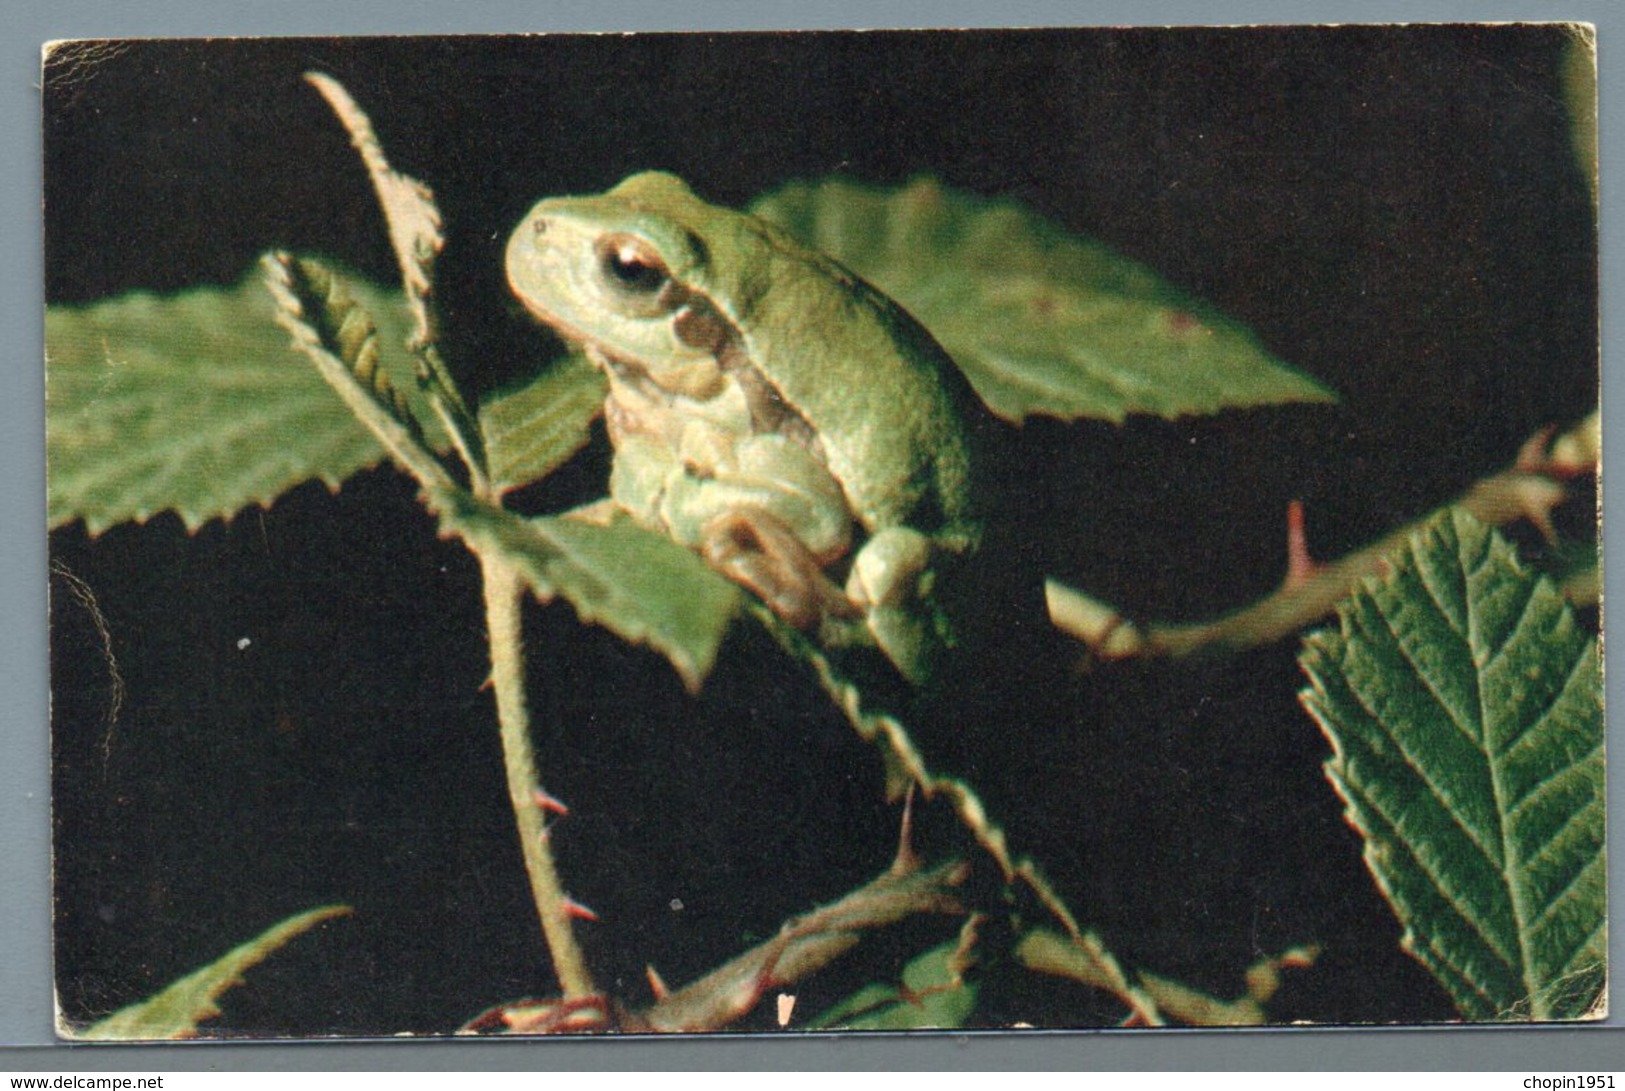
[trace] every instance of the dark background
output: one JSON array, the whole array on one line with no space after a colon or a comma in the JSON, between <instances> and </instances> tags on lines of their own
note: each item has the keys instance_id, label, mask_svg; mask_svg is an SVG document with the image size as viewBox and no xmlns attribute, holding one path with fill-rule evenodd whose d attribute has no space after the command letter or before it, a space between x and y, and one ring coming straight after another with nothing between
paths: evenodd
<instances>
[{"instance_id":1,"label":"dark background","mask_svg":"<svg viewBox=\"0 0 1625 1091\"><path fill-rule=\"evenodd\" d=\"M452 240L441 269L449 352L471 386L489 385L551 351L508 299L499 261L508 231L540 195L600 190L639 168L674 169L710 200L737 205L782 181L839 171L890 184L926 170L970 191L1011 196L1130 255L1255 328L1272 351L1341 392L1342 405L1231 413L1196 422L1025 426L1013 471L1046 570L1149 617L1207 617L1265 594L1281 576L1286 502L1304 499L1317 555L1338 556L1504 464L1535 428L1585 413L1596 397L1594 215L1573 155L1560 75L1566 39L1554 28L1386 29L132 43L67 54L46 72L46 296L53 304L235 280L270 246L329 254L383 281L394 272L371 193L342 132L298 74L317 67L340 78L369 112L396 166L433 184ZM227 997L222 1026L246 1033L445 1031L492 1003L552 988L513 840L488 696L476 571L459 546L438 541L403 478L383 469L331 493L317 485L189 536L172 516L87 539L78 526L54 534L52 556L95 590L126 690L110 727L113 689L90 614L55 581L53 607L58 992L68 1017L89 1020L150 992L291 912L339 900L358 912L278 954ZM1020 774L1015 834L1125 962L1232 996L1248 963L1297 943L1326 947L1271 1008L1280 1019L1402 1021L1449 1018L1448 1001L1407 955L1320 769L1328 744L1296 704L1295 641L1217 664L1094 670L978 732ZM539 747L551 788L575 809L554 836L569 887L604 918L582 929L600 984L637 1003L645 962L680 983L884 867L896 827L871 753L762 639L740 632L699 699L686 697L665 664L549 607L530 616ZM1053 1025L1111 1021L1111 1005L1058 984L1018 991L991 983L988 1016ZM798 990L810 1013L935 936L887 938ZM529 502L558 508L600 493L608 462L601 444Z\"/></svg>"}]
</instances>

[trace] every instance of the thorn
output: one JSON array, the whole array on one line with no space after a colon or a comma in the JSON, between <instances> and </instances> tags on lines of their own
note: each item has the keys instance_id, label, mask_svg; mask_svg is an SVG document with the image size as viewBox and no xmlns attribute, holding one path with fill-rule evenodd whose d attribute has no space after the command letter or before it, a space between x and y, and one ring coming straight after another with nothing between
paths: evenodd
<instances>
[{"instance_id":1,"label":"thorn","mask_svg":"<svg viewBox=\"0 0 1625 1091\"><path fill-rule=\"evenodd\" d=\"M1302 969L1312 967L1320 954L1320 948L1316 945L1310 945L1306 947L1293 948L1279 956L1276 961L1281 967L1291 969Z\"/></svg>"},{"instance_id":2,"label":"thorn","mask_svg":"<svg viewBox=\"0 0 1625 1091\"><path fill-rule=\"evenodd\" d=\"M1138 632L1132 622L1118 614L1105 623L1095 639L1085 642L1084 650L1072 667L1073 676L1080 677L1090 675L1105 662L1124 657L1111 650L1119 633L1128 635L1128 646L1138 650L1141 643Z\"/></svg>"},{"instance_id":3,"label":"thorn","mask_svg":"<svg viewBox=\"0 0 1625 1091\"><path fill-rule=\"evenodd\" d=\"M486 1010L464 1024L456 1033L461 1034L478 1034L495 1033L510 1025L507 1006L499 1005Z\"/></svg>"},{"instance_id":4,"label":"thorn","mask_svg":"<svg viewBox=\"0 0 1625 1091\"><path fill-rule=\"evenodd\" d=\"M1147 637L1137 626L1112 607L1051 578L1045 580L1046 608L1050 622L1056 628L1083 643L1087 651L1076 669L1079 674L1091 668L1096 661L1111 661L1141 655L1146 649Z\"/></svg>"},{"instance_id":5,"label":"thorn","mask_svg":"<svg viewBox=\"0 0 1625 1091\"><path fill-rule=\"evenodd\" d=\"M913 834L913 812L916 786L910 782L905 798L901 822L898 848L890 869L891 873L895 875L909 874L919 869L921 862L912 844Z\"/></svg>"},{"instance_id":6,"label":"thorn","mask_svg":"<svg viewBox=\"0 0 1625 1091\"><path fill-rule=\"evenodd\" d=\"M541 809L563 817L570 815L570 808L564 803L540 787L533 787L531 801L533 805Z\"/></svg>"},{"instance_id":7,"label":"thorn","mask_svg":"<svg viewBox=\"0 0 1625 1091\"><path fill-rule=\"evenodd\" d=\"M1600 414L1594 411L1583 421L1559 435L1550 445L1547 455L1547 474L1561 478L1596 473L1600 459L1601 437Z\"/></svg>"},{"instance_id":8,"label":"thorn","mask_svg":"<svg viewBox=\"0 0 1625 1091\"><path fill-rule=\"evenodd\" d=\"M597 923L600 919L597 913L585 905L566 895L564 899L564 910L567 916L578 919Z\"/></svg>"},{"instance_id":9,"label":"thorn","mask_svg":"<svg viewBox=\"0 0 1625 1091\"><path fill-rule=\"evenodd\" d=\"M1513 468L1519 472L1536 473L1544 471L1548 467L1550 445L1557 432L1557 426L1549 423L1531 436L1520 448L1516 457Z\"/></svg>"},{"instance_id":10,"label":"thorn","mask_svg":"<svg viewBox=\"0 0 1625 1091\"><path fill-rule=\"evenodd\" d=\"M646 964L645 970L649 986L656 1002L663 1002L670 994L670 990L667 984L658 972L652 965Z\"/></svg>"},{"instance_id":11,"label":"thorn","mask_svg":"<svg viewBox=\"0 0 1625 1091\"><path fill-rule=\"evenodd\" d=\"M797 997L793 994L786 994L782 993L777 997L776 1008L777 1023L781 1028L787 1026L790 1022Z\"/></svg>"},{"instance_id":12,"label":"thorn","mask_svg":"<svg viewBox=\"0 0 1625 1091\"><path fill-rule=\"evenodd\" d=\"M1288 588L1301 587L1320 571L1321 566L1313 560L1308 549L1304 506L1301 500L1294 499L1289 503L1287 517L1288 570L1283 585Z\"/></svg>"},{"instance_id":13,"label":"thorn","mask_svg":"<svg viewBox=\"0 0 1625 1091\"><path fill-rule=\"evenodd\" d=\"M1539 430L1521 446L1512 467L1514 473L1537 475L1561 481L1592 472L1597 468L1600 436L1596 413L1561 435L1556 425L1549 425Z\"/></svg>"},{"instance_id":14,"label":"thorn","mask_svg":"<svg viewBox=\"0 0 1625 1091\"><path fill-rule=\"evenodd\" d=\"M905 983L899 982L897 986L897 997L899 1001L914 1007L924 1007L925 998L938 989L935 987L929 987L923 991L917 991Z\"/></svg>"}]
</instances>

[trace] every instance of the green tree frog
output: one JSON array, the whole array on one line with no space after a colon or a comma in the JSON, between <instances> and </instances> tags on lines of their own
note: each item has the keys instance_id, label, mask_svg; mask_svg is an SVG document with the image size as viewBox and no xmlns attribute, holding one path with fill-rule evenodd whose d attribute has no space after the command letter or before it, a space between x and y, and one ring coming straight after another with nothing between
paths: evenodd
<instances>
[{"instance_id":1,"label":"green tree frog","mask_svg":"<svg viewBox=\"0 0 1625 1091\"><path fill-rule=\"evenodd\" d=\"M968 417L976 397L944 350L901 308L840 265L755 217L705 203L673 174L636 174L602 195L545 199L528 213L507 244L506 267L511 288L532 314L583 349L609 381L604 414L614 451L610 500L638 521L701 553L712 566L756 594L784 620L831 643L873 642L912 683L927 681L940 653L960 636L938 581L977 550L983 534Z\"/></svg>"}]
</instances>

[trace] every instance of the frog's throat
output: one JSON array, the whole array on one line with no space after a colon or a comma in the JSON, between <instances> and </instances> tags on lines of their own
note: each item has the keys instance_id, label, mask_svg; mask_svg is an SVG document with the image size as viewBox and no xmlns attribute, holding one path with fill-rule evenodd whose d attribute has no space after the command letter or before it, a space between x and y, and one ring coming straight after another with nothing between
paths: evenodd
<instances>
[{"instance_id":1,"label":"frog's throat","mask_svg":"<svg viewBox=\"0 0 1625 1091\"><path fill-rule=\"evenodd\" d=\"M775 386L751 363L748 356L735 340L730 340L723 345L715 360L721 374L733 378L744 394L750 416L752 433L759 435L777 434L796 442L814 454L827 467L826 453L815 429L779 392ZM596 366L649 399L675 408L679 398L688 396L685 391L665 386L643 363L611 355L598 346L586 345L587 356Z\"/></svg>"}]
</instances>

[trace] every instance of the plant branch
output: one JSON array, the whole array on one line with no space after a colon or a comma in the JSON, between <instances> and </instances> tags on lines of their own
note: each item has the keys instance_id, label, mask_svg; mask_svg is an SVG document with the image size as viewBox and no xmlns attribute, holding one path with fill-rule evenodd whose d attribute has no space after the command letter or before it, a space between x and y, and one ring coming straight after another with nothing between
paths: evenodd
<instances>
[{"instance_id":1,"label":"plant branch","mask_svg":"<svg viewBox=\"0 0 1625 1091\"><path fill-rule=\"evenodd\" d=\"M769 990L797 981L823 968L857 944L864 932L887 926L919 913L957 914L965 911L956 892L970 872L963 861L951 861L923 871L899 858L898 863L876 879L836 901L784 924L779 934L628 1018L627 1029L662 1032L715 1030L727 1026L750 1011Z\"/></svg>"},{"instance_id":2,"label":"plant branch","mask_svg":"<svg viewBox=\"0 0 1625 1091\"><path fill-rule=\"evenodd\" d=\"M957 860L924 869L906 844L884 874L830 904L786 922L775 937L739 955L680 990L668 991L651 966L648 973L657 1001L639 1012L627 1011L606 998L524 1000L495 1006L464 1026L462 1033L522 1035L597 1032L612 1028L635 1033L704 1032L722 1030L753 1010L768 992L811 975L854 947L866 932L892 925L918 913L967 914L957 891L971 872L968 864Z\"/></svg>"},{"instance_id":3,"label":"plant branch","mask_svg":"<svg viewBox=\"0 0 1625 1091\"><path fill-rule=\"evenodd\" d=\"M562 887L550 846L536 760L529 733L529 714L526 699L521 606L526 589L521 577L507 562L488 551L476 551L481 563L492 666L491 681L497 708L508 790L515 815L527 875L563 996L568 1001L584 1000L597 994L572 928L572 904Z\"/></svg>"},{"instance_id":4,"label":"plant branch","mask_svg":"<svg viewBox=\"0 0 1625 1091\"><path fill-rule=\"evenodd\" d=\"M1265 958L1248 969L1245 976L1246 993L1230 1002L1210 995L1175 980L1142 971L1138 976L1140 987L1154 999L1160 1010L1186 1023L1203 1026L1265 1025L1269 1020L1264 1007L1279 990L1282 970L1307 968L1320 954L1315 946L1295 948L1273 958ZM1016 958L1031 971L1070 978L1093 988L1106 988L1112 968L1102 963L1100 948L1042 929L1034 929L1022 937L1015 949ZM1128 1025L1148 1025L1137 1011L1130 1016Z\"/></svg>"},{"instance_id":5,"label":"plant branch","mask_svg":"<svg viewBox=\"0 0 1625 1091\"><path fill-rule=\"evenodd\" d=\"M588 1002L597 994L573 932L574 904L564 892L550 848L535 757L529 734L520 604L529 585L508 558L463 534L464 543L480 560L492 664L491 683L495 694L509 795L516 818L527 877L565 1001ZM443 519L452 518L465 494L425 445L409 411L377 367L371 322L344 298L331 305L340 284L318 264L275 255L266 259L272 287L280 302L283 323L360 420L377 435L393 458L422 484L428 508ZM440 214L428 186L391 168L369 119L338 80L312 71L305 78L323 96L346 129L374 185L400 269L404 291L415 325L407 345L417 358L417 383L461 456L476 500L493 499L479 425L438 354L432 304L433 266L444 244Z\"/></svg>"},{"instance_id":6,"label":"plant branch","mask_svg":"<svg viewBox=\"0 0 1625 1091\"><path fill-rule=\"evenodd\" d=\"M527 874L561 989L569 1001L592 997L594 988L572 931L570 901L560 885L538 800L539 779L529 734L520 604L530 585L507 555L468 532L456 515L478 501L461 488L427 447L409 411L377 363L375 337L369 318L344 294L342 282L318 263L278 254L265 257L268 281L279 304L278 319L354 414L376 436L397 463L420 483L426 506L459 535L481 563L492 664L491 680L495 694L509 793L517 820Z\"/></svg>"},{"instance_id":7,"label":"plant branch","mask_svg":"<svg viewBox=\"0 0 1625 1091\"><path fill-rule=\"evenodd\" d=\"M1058 628L1086 644L1094 657L1109 660L1231 653L1281 640L1326 615L1362 578L1380 574L1387 559L1432 515L1400 528L1337 561L1323 564L1296 563L1278 591L1215 621L1194 623L1135 622L1113 607L1052 579L1045 582L1051 622ZM1566 498L1563 479L1595 470L1598 445L1598 417L1594 414L1553 441L1549 429L1531 438L1513 465L1478 482L1453 502L1487 525L1502 525L1526 517L1551 538L1550 512Z\"/></svg>"}]
</instances>

